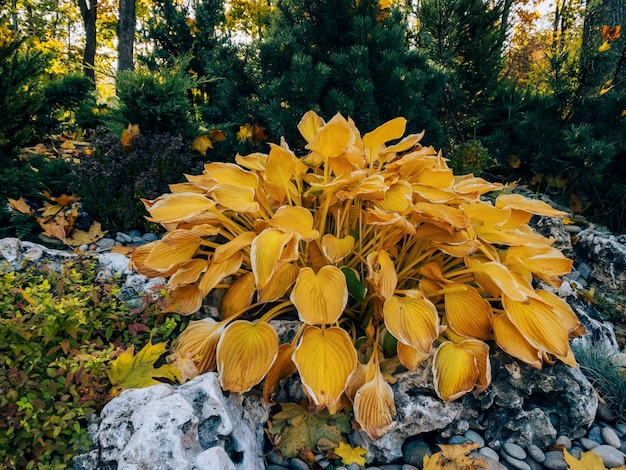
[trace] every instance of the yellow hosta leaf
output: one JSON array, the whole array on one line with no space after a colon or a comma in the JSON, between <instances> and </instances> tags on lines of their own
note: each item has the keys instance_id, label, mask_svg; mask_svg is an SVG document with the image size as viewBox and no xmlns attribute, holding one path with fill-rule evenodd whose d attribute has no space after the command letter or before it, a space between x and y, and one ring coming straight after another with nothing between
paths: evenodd
<instances>
[{"instance_id":1,"label":"yellow hosta leaf","mask_svg":"<svg viewBox=\"0 0 626 470\"><path fill-rule=\"evenodd\" d=\"M255 213L259 211L259 204L255 200L255 191L253 188L234 185L219 184L211 193L216 203L226 209L238 212L251 213Z\"/></svg>"},{"instance_id":2,"label":"yellow hosta leaf","mask_svg":"<svg viewBox=\"0 0 626 470\"><path fill-rule=\"evenodd\" d=\"M317 132L321 127L325 124L323 119L313 111L309 111L304 114L299 123L297 127L304 139L309 143L314 139Z\"/></svg>"},{"instance_id":3,"label":"yellow hosta leaf","mask_svg":"<svg viewBox=\"0 0 626 470\"><path fill-rule=\"evenodd\" d=\"M220 185L231 185L255 189L258 187L259 179L256 173L247 171L232 163L216 162L212 162L204 165L204 175L208 177Z\"/></svg>"},{"instance_id":4,"label":"yellow hosta leaf","mask_svg":"<svg viewBox=\"0 0 626 470\"><path fill-rule=\"evenodd\" d=\"M455 207L438 204L424 202L420 202L413 205L413 212L422 220L442 228L450 232L467 227L471 225L469 217L460 209Z\"/></svg>"},{"instance_id":5,"label":"yellow hosta leaf","mask_svg":"<svg viewBox=\"0 0 626 470\"><path fill-rule=\"evenodd\" d=\"M494 338L499 347L508 354L516 358L537 369L541 369L543 364L541 357L541 352L536 348L532 346L522 334L505 315L497 315L493 317L492 328L494 334Z\"/></svg>"},{"instance_id":6,"label":"yellow hosta leaf","mask_svg":"<svg viewBox=\"0 0 626 470\"><path fill-rule=\"evenodd\" d=\"M433 369L434 383L437 394L445 402L455 400L473 389L479 376L479 372L475 355L471 352L458 345L448 342L443 342L434 353Z\"/></svg>"},{"instance_id":7,"label":"yellow hosta leaf","mask_svg":"<svg viewBox=\"0 0 626 470\"><path fill-rule=\"evenodd\" d=\"M154 344L148 343L135 356L133 344L124 352L111 362L107 374L114 388L113 394L125 389L136 388L141 388L162 383L155 379L162 378L168 380L176 380L180 377L180 373L174 365L168 363L155 369L154 364L166 351L166 343L160 343Z\"/></svg>"},{"instance_id":8,"label":"yellow hosta leaf","mask_svg":"<svg viewBox=\"0 0 626 470\"><path fill-rule=\"evenodd\" d=\"M245 248L249 247L256 236L255 232L249 231L240 234L230 241L220 245L215 249L214 254L213 261L218 263L224 261L229 258L240 252Z\"/></svg>"},{"instance_id":9,"label":"yellow hosta leaf","mask_svg":"<svg viewBox=\"0 0 626 470\"><path fill-rule=\"evenodd\" d=\"M170 288L177 289L186 284L192 284L196 282L207 267L207 262L203 259L200 258L196 259L192 259L177 266L176 272L171 276L167 283Z\"/></svg>"},{"instance_id":10,"label":"yellow hosta leaf","mask_svg":"<svg viewBox=\"0 0 626 470\"><path fill-rule=\"evenodd\" d=\"M407 181L402 180L392 185L391 185L384 195L383 199L375 203L376 207L382 210L382 211L393 212L400 214L405 214L410 208L412 204L412 197L413 191L411 186Z\"/></svg>"},{"instance_id":11,"label":"yellow hosta leaf","mask_svg":"<svg viewBox=\"0 0 626 470\"><path fill-rule=\"evenodd\" d=\"M563 449L564 458L568 466L568 470L607 470L604 464L603 458L592 450L581 453L580 459L576 459L567 449ZM620 469L625 469L623 465Z\"/></svg>"},{"instance_id":12,"label":"yellow hosta leaf","mask_svg":"<svg viewBox=\"0 0 626 470\"><path fill-rule=\"evenodd\" d=\"M560 250L549 246L523 245L510 247L506 256L505 264L517 264L534 273L541 278L545 279L563 275L570 272L573 262L571 259L566 258Z\"/></svg>"},{"instance_id":13,"label":"yellow hosta leaf","mask_svg":"<svg viewBox=\"0 0 626 470\"><path fill-rule=\"evenodd\" d=\"M202 305L202 302L204 297L198 287L194 285L188 284L177 288L171 291L170 295L165 298L165 304L161 310L165 313L178 313L182 315L190 315L198 311Z\"/></svg>"},{"instance_id":14,"label":"yellow hosta leaf","mask_svg":"<svg viewBox=\"0 0 626 470\"><path fill-rule=\"evenodd\" d=\"M199 152L201 155L206 156L207 149L213 149L212 142L208 135L202 135L195 138L192 144L192 150Z\"/></svg>"},{"instance_id":15,"label":"yellow hosta leaf","mask_svg":"<svg viewBox=\"0 0 626 470\"><path fill-rule=\"evenodd\" d=\"M397 352L398 358L403 366L410 370L415 370L425 360L430 356L430 353L426 353L414 347L409 345L402 342L397 342Z\"/></svg>"},{"instance_id":16,"label":"yellow hosta leaf","mask_svg":"<svg viewBox=\"0 0 626 470\"><path fill-rule=\"evenodd\" d=\"M322 267L316 274L311 268L307 267L301 269L290 297L291 301L297 309L300 320L310 325L325 324L333 324L338 320L347 304L348 298L347 281L342 271L336 266L329 265Z\"/></svg>"},{"instance_id":17,"label":"yellow hosta leaf","mask_svg":"<svg viewBox=\"0 0 626 470\"><path fill-rule=\"evenodd\" d=\"M287 291L296 280L299 272L299 268L296 264L286 263L279 266L265 286L259 290L258 297L258 302L271 302L279 299L284 296Z\"/></svg>"},{"instance_id":18,"label":"yellow hosta leaf","mask_svg":"<svg viewBox=\"0 0 626 470\"><path fill-rule=\"evenodd\" d=\"M175 364L182 363L187 360L193 360L199 374L215 370L216 364L216 351L217 345L227 323L225 321L217 322L210 317L197 321L191 321L185 329L176 339L173 344L173 353L168 357L168 361Z\"/></svg>"},{"instance_id":19,"label":"yellow hosta leaf","mask_svg":"<svg viewBox=\"0 0 626 470\"><path fill-rule=\"evenodd\" d=\"M299 372L304 390L314 404L316 410L320 410L326 407L331 414L335 414L341 405L341 398L347 386L348 380L357 365L357 354L349 335L342 329L338 327L331 327L323 329L309 325L305 330L293 356L293 360Z\"/></svg>"},{"instance_id":20,"label":"yellow hosta leaf","mask_svg":"<svg viewBox=\"0 0 626 470\"><path fill-rule=\"evenodd\" d=\"M237 154L235 158L236 163L242 167L251 170L264 171L268 155L258 152L244 156Z\"/></svg>"},{"instance_id":21,"label":"yellow hosta leaf","mask_svg":"<svg viewBox=\"0 0 626 470\"><path fill-rule=\"evenodd\" d=\"M233 256L219 263L214 261L208 264L208 268L202 277L198 285L198 286L204 297L214 288L227 277L236 273L242 265L243 259L243 253L235 253Z\"/></svg>"},{"instance_id":22,"label":"yellow hosta leaf","mask_svg":"<svg viewBox=\"0 0 626 470\"><path fill-rule=\"evenodd\" d=\"M272 399L275 389L279 382L292 374L296 371L296 367L292 360L292 356L295 350L295 346L290 343L286 343L280 345L276 359L266 375L263 387L263 401L267 404L275 404Z\"/></svg>"},{"instance_id":23,"label":"yellow hosta leaf","mask_svg":"<svg viewBox=\"0 0 626 470\"><path fill-rule=\"evenodd\" d=\"M509 207L513 209L529 212L533 214L552 217L558 217L567 215L567 213L554 208L545 202L537 199L530 199L520 194L501 194L496 198L495 207L500 208Z\"/></svg>"},{"instance_id":24,"label":"yellow hosta leaf","mask_svg":"<svg viewBox=\"0 0 626 470\"><path fill-rule=\"evenodd\" d=\"M321 245L322 251L326 257L331 263L336 264L350 254L354 248L355 244L355 240L353 236L349 235L342 238L338 238L331 234L327 234L322 237Z\"/></svg>"},{"instance_id":25,"label":"yellow hosta leaf","mask_svg":"<svg viewBox=\"0 0 626 470\"><path fill-rule=\"evenodd\" d=\"M576 367L576 363L570 359L570 349L567 332L560 318L548 304L530 296L526 302L517 302L503 295L502 303L507 316L510 320L531 345L539 350L553 354L572 367Z\"/></svg>"},{"instance_id":26,"label":"yellow hosta leaf","mask_svg":"<svg viewBox=\"0 0 626 470\"><path fill-rule=\"evenodd\" d=\"M338 447L333 450L333 453L340 457L344 465L348 465L355 464L361 466L365 466L367 461L366 462L365 454L367 453L366 449L359 447L353 447L346 443L340 442Z\"/></svg>"},{"instance_id":27,"label":"yellow hosta leaf","mask_svg":"<svg viewBox=\"0 0 626 470\"><path fill-rule=\"evenodd\" d=\"M267 373L277 357L279 346L278 336L275 330L268 323L261 321L254 323L238 319L226 327L219 341L216 352L217 366L220 383L223 389L233 392L240 393L246 392L259 383Z\"/></svg>"},{"instance_id":28,"label":"yellow hosta leaf","mask_svg":"<svg viewBox=\"0 0 626 470\"><path fill-rule=\"evenodd\" d=\"M215 207L215 203L208 198L200 194L182 192L184 193L171 193L163 195L154 200L150 201L143 199L142 200L151 216L148 220L158 223L168 223L185 221L203 213L210 211Z\"/></svg>"},{"instance_id":29,"label":"yellow hosta leaf","mask_svg":"<svg viewBox=\"0 0 626 470\"><path fill-rule=\"evenodd\" d=\"M251 245L250 256L252 270L254 274L257 287L260 290L264 289L276 270L281 264L282 253L288 241L292 238L292 234L283 232L274 228L270 228L263 231L255 237Z\"/></svg>"},{"instance_id":30,"label":"yellow hosta leaf","mask_svg":"<svg viewBox=\"0 0 626 470\"><path fill-rule=\"evenodd\" d=\"M570 338L577 337L583 335L585 331L579 319L567 302L555 294L542 289L537 289L535 292L544 302L551 306L553 310L560 319L563 326L568 333Z\"/></svg>"},{"instance_id":31,"label":"yellow hosta leaf","mask_svg":"<svg viewBox=\"0 0 626 470\"><path fill-rule=\"evenodd\" d=\"M267 184L272 186L272 194L278 201L282 202L289 197L289 184L294 174L296 166L295 157L292 152L280 146L272 145L266 162L266 166L263 175Z\"/></svg>"},{"instance_id":32,"label":"yellow hosta leaf","mask_svg":"<svg viewBox=\"0 0 626 470\"><path fill-rule=\"evenodd\" d=\"M152 269L163 271L169 270L173 265L183 263L189 261L194 255L200 246L201 238L189 230L180 229L169 232L160 240L156 242L143 262L144 265Z\"/></svg>"},{"instance_id":33,"label":"yellow hosta leaf","mask_svg":"<svg viewBox=\"0 0 626 470\"><path fill-rule=\"evenodd\" d=\"M528 297L528 287L521 285L517 278L513 276L513 275L505 265L497 262L488 262L480 264L480 268L500 290L502 294L507 296L511 299L520 302L524 302Z\"/></svg>"},{"instance_id":34,"label":"yellow hosta leaf","mask_svg":"<svg viewBox=\"0 0 626 470\"><path fill-rule=\"evenodd\" d=\"M231 284L226 291L221 303L221 316L223 320L229 318L251 304L256 288L253 273L248 272Z\"/></svg>"},{"instance_id":35,"label":"yellow hosta leaf","mask_svg":"<svg viewBox=\"0 0 626 470\"><path fill-rule=\"evenodd\" d=\"M366 280L370 286L372 291L374 292L384 301L392 296L397 286L398 279L394 264L389 253L385 250L381 250L370 253L367 258L368 274Z\"/></svg>"},{"instance_id":36,"label":"yellow hosta leaf","mask_svg":"<svg viewBox=\"0 0 626 470\"><path fill-rule=\"evenodd\" d=\"M377 365L375 365L374 377L358 389L355 395L353 406L355 418L361 427L372 439L376 440L393 428L395 424L393 420L396 412L394 401L393 391L387 382L384 380L383 375ZM372 354L378 354L376 350Z\"/></svg>"},{"instance_id":37,"label":"yellow hosta leaf","mask_svg":"<svg viewBox=\"0 0 626 470\"><path fill-rule=\"evenodd\" d=\"M489 356L489 346L482 341L472 339L468 339L457 344L457 346L473 353L476 359L476 363L479 374L476 382L475 391L476 393L480 393L485 390L491 383L492 378L491 367Z\"/></svg>"},{"instance_id":38,"label":"yellow hosta leaf","mask_svg":"<svg viewBox=\"0 0 626 470\"><path fill-rule=\"evenodd\" d=\"M393 296L385 301L383 309L385 325L390 333L399 341L413 347L426 354L431 351L432 344L439 334L439 318L437 310L431 302L418 293L416 296L406 297Z\"/></svg>"},{"instance_id":39,"label":"yellow hosta leaf","mask_svg":"<svg viewBox=\"0 0 626 470\"><path fill-rule=\"evenodd\" d=\"M324 161L327 161L342 154L350 144L354 143L355 136L351 127L346 119L338 112L334 117L323 126L317 130L315 137L306 146L306 148L317 153L323 157Z\"/></svg>"},{"instance_id":40,"label":"yellow hosta leaf","mask_svg":"<svg viewBox=\"0 0 626 470\"><path fill-rule=\"evenodd\" d=\"M372 131L364 135L362 139L366 152L366 157L370 165L371 166L380 159L380 154L383 149L386 142L400 138L404 134L406 126L406 118L399 117L386 122Z\"/></svg>"},{"instance_id":41,"label":"yellow hosta leaf","mask_svg":"<svg viewBox=\"0 0 626 470\"><path fill-rule=\"evenodd\" d=\"M490 340L492 312L492 307L479 293L476 289L468 285L455 285L444 294L445 302L445 310L447 323L458 335L484 340Z\"/></svg>"},{"instance_id":42,"label":"yellow hosta leaf","mask_svg":"<svg viewBox=\"0 0 626 470\"><path fill-rule=\"evenodd\" d=\"M8 198L8 201L12 209L16 210L21 213L29 215L32 215L33 213L32 209L30 208L23 198L24 197L21 197L17 200L13 200L15 199Z\"/></svg>"},{"instance_id":43,"label":"yellow hosta leaf","mask_svg":"<svg viewBox=\"0 0 626 470\"><path fill-rule=\"evenodd\" d=\"M307 241L316 240L319 236L319 232L313 228L314 223L313 216L310 211L303 207L297 206L280 206L276 211L270 222L272 226L284 232L292 234L297 238Z\"/></svg>"}]
</instances>

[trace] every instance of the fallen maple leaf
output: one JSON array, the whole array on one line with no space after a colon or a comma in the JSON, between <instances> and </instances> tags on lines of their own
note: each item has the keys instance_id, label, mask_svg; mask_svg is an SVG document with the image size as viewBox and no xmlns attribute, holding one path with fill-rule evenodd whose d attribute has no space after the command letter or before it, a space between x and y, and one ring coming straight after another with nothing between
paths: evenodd
<instances>
[{"instance_id":1,"label":"fallen maple leaf","mask_svg":"<svg viewBox=\"0 0 626 470\"><path fill-rule=\"evenodd\" d=\"M195 138L192 145L192 150L196 151L205 156L208 149L213 149L212 140L206 135L202 135Z\"/></svg>"},{"instance_id":2,"label":"fallen maple leaf","mask_svg":"<svg viewBox=\"0 0 626 470\"><path fill-rule=\"evenodd\" d=\"M134 125L129 124L127 128L123 130L121 138L121 142L124 147L128 147L133 145L133 141L135 137L139 135L140 133L139 125L136 124Z\"/></svg>"},{"instance_id":3,"label":"fallen maple leaf","mask_svg":"<svg viewBox=\"0 0 626 470\"><path fill-rule=\"evenodd\" d=\"M94 222L91 226L88 232L82 230L76 229L72 230L71 236L65 240L68 245L73 246L88 245L102 238L106 234L101 229L101 224L98 222Z\"/></svg>"},{"instance_id":4,"label":"fallen maple leaf","mask_svg":"<svg viewBox=\"0 0 626 470\"><path fill-rule=\"evenodd\" d=\"M565 449L563 449L564 458L567 464L569 470L607 470L602 459L599 455L592 451L583 452L580 459L577 459ZM616 470L624 470L626 466L621 466Z\"/></svg>"},{"instance_id":5,"label":"fallen maple leaf","mask_svg":"<svg viewBox=\"0 0 626 470\"><path fill-rule=\"evenodd\" d=\"M480 468L488 468L489 465L479 459L475 459L467 455L471 451L480 447L478 443L470 442L472 443L450 445L438 444L442 451L436 453L431 456L425 455L423 463L423 470L477 470Z\"/></svg>"},{"instance_id":6,"label":"fallen maple leaf","mask_svg":"<svg viewBox=\"0 0 626 470\"><path fill-rule=\"evenodd\" d=\"M8 198L8 201L12 209L24 214L32 215L34 213L22 197L21 197L17 200L13 200L15 199Z\"/></svg>"},{"instance_id":7,"label":"fallen maple leaf","mask_svg":"<svg viewBox=\"0 0 626 470\"><path fill-rule=\"evenodd\" d=\"M362 448L358 446L354 448L348 444L343 442L340 442L338 447L334 449L334 453L341 458L344 465L350 465L354 463L360 466L365 466L366 462L365 455L367 450Z\"/></svg>"},{"instance_id":8,"label":"fallen maple leaf","mask_svg":"<svg viewBox=\"0 0 626 470\"><path fill-rule=\"evenodd\" d=\"M166 352L166 343L161 343L153 344L149 343L134 355L134 344L113 360L107 373L113 387L111 394L115 396L122 390L132 388L141 388L162 383L156 378L162 378L170 380L178 380L180 373L178 369L172 364L165 364L157 368L154 367L154 363Z\"/></svg>"}]
</instances>

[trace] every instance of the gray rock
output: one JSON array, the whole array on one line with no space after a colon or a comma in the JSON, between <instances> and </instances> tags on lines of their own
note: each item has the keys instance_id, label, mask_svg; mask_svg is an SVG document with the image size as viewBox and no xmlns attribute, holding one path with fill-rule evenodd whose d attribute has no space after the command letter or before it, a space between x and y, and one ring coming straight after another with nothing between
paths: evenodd
<instances>
[{"instance_id":1,"label":"gray rock","mask_svg":"<svg viewBox=\"0 0 626 470\"><path fill-rule=\"evenodd\" d=\"M601 445L599 443L591 439L584 437L580 437L579 441L581 445L584 450L590 450L599 445Z\"/></svg>"},{"instance_id":2,"label":"gray rock","mask_svg":"<svg viewBox=\"0 0 626 470\"><path fill-rule=\"evenodd\" d=\"M525 461L521 460L518 459L508 454L504 453L503 452L502 456L504 460L505 461L512 467L515 469L520 470L532 470L530 466Z\"/></svg>"},{"instance_id":3,"label":"gray rock","mask_svg":"<svg viewBox=\"0 0 626 470\"><path fill-rule=\"evenodd\" d=\"M159 238L156 234L152 233L145 233L142 237L144 241L149 242L155 241L159 239Z\"/></svg>"},{"instance_id":4,"label":"gray rock","mask_svg":"<svg viewBox=\"0 0 626 470\"><path fill-rule=\"evenodd\" d=\"M419 470L419 468L415 466L407 464L403 464L401 468L401 470Z\"/></svg>"},{"instance_id":5,"label":"gray rock","mask_svg":"<svg viewBox=\"0 0 626 470\"><path fill-rule=\"evenodd\" d=\"M508 470L499 460L499 455L498 457L496 453L497 458L493 458L488 455L478 452L473 452L469 455L478 460L483 462L487 465L486 470ZM487 447L483 449L488 449Z\"/></svg>"},{"instance_id":6,"label":"gray rock","mask_svg":"<svg viewBox=\"0 0 626 470\"><path fill-rule=\"evenodd\" d=\"M120 243L125 244L132 243L132 241L133 237L123 232L118 232L116 235L115 240Z\"/></svg>"},{"instance_id":7,"label":"gray rock","mask_svg":"<svg viewBox=\"0 0 626 470\"><path fill-rule=\"evenodd\" d=\"M626 423L617 423L615 426L616 430L623 434L626 434Z\"/></svg>"},{"instance_id":8,"label":"gray rock","mask_svg":"<svg viewBox=\"0 0 626 470\"><path fill-rule=\"evenodd\" d=\"M114 246L116 245L116 241L110 238L103 238L96 241L95 244L98 248L102 250L106 250L110 249Z\"/></svg>"},{"instance_id":9,"label":"gray rock","mask_svg":"<svg viewBox=\"0 0 626 470\"><path fill-rule=\"evenodd\" d=\"M432 456L432 452L429 445L420 439L415 440L411 440L405 444L402 450L403 456L403 463L413 465L420 469L423 468L423 464L424 456Z\"/></svg>"},{"instance_id":10,"label":"gray rock","mask_svg":"<svg viewBox=\"0 0 626 470\"><path fill-rule=\"evenodd\" d=\"M604 444L596 447L592 449L592 453L593 452L600 456L603 460L605 467L610 468L615 468L624 465L625 461L625 455L621 452L615 448L609 445Z\"/></svg>"},{"instance_id":11,"label":"gray rock","mask_svg":"<svg viewBox=\"0 0 626 470\"><path fill-rule=\"evenodd\" d=\"M449 439L448 444L464 444L472 442L471 440L466 437L459 435L454 435Z\"/></svg>"},{"instance_id":12,"label":"gray rock","mask_svg":"<svg viewBox=\"0 0 626 470\"><path fill-rule=\"evenodd\" d=\"M586 263L581 263L576 267L577 271L585 280L589 280L590 276L591 278L592 271Z\"/></svg>"},{"instance_id":13,"label":"gray rock","mask_svg":"<svg viewBox=\"0 0 626 470\"><path fill-rule=\"evenodd\" d=\"M526 448L526 451L529 457L530 457L534 460L539 463L543 463L545 459L545 454L538 446L531 444Z\"/></svg>"},{"instance_id":14,"label":"gray rock","mask_svg":"<svg viewBox=\"0 0 626 470\"><path fill-rule=\"evenodd\" d=\"M592 229L587 229L578 233L576 249L581 260L588 264L591 269L589 280L591 285L600 286L603 290L618 295L626 294L626 243L623 236L617 237L611 234L602 233Z\"/></svg>"},{"instance_id":15,"label":"gray rock","mask_svg":"<svg viewBox=\"0 0 626 470\"><path fill-rule=\"evenodd\" d=\"M575 446L577 447L573 447L567 451L574 457L580 460L583 450L582 448Z\"/></svg>"},{"instance_id":16,"label":"gray rock","mask_svg":"<svg viewBox=\"0 0 626 470\"><path fill-rule=\"evenodd\" d=\"M564 455L562 451L550 451L545 454L546 457L543 463L544 467L551 470L567 470L569 467L564 458Z\"/></svg>"},{"instance_id":17,"label":"gray rock","mask_svg":"<svg viewBox=\"0 0 626 470\"><path fill-rule=\"evenodd\" d=\"M291 458L289 462L289 467L293 470L310 470L310 468L309 464L298 458Z\"/></svg>"},{"instance_id":18,"label":"gray rock","mask_svg":"<svg viewBox=\"0 0 626 470\"><path fill-rule=\"evenodd\" d=\"M562 447L566 449L570 449L572 446L572 442L570 438L566 436L562 435L560 436L559 436L555 442L555 445L558 446Z\"/></svg>"},{"instance_id":19,"label":"gray rock","mask_svg":"<svg viewBox=\"0 0 626 470\"><path fill-rule=\"evenodd\" d=\"M226 452L222 447L212 447L198 454L194 461L195 465L194 468L199 470L213 468L223 470L236 470L235 466Z\"/></svg>"},{"instance_id":20,"label":"gray rock","mask_svg":"<svg viewBox=\"0 0 626 470\"><path fill-rule=\"evenodd\" d=\"M135 237L139 237L141 236L141 232L139 230L133 229L135 230L130 230L128 233L129 236L134 238Z\"/></svg>"},{"instance_id":21,"label":"gray rock","mask_svg":"<svg viewBox=\"0 0 626 470\"><path fill-rule=\"evenodd\" d=\"M601 434L604 441L607 444L618 449L620 448L621 444L620 439L616 433L612 428L607 426L607 427L602 428Z\"/></svg>"},{"instance_id":22,"label":"gray rock","mask_svg":"<svg viewBox=\"0 0 626 470\"><path fill-rule=\"evenodd\" d=\"M261 404L259 398L236 395L226 397L221 390L216 374L209 372L181 386L162 384L142 389L133 389L125 391L106 405L101 414L101 422L94 440L99 445L102 468L116 464L119 470L144 468L175 469L187 468L200 470L206 467L206 462L226 462L219 468L230 469L229 462L235 470L240 469L263 468L262 450L263 436L263 426L269 415L269 409ZM205 451L213 448L222 448L218 450Z\"/></svg>"},{"instance_id":23,"label":"gray rock","mask_svg":"<svg viewBox=\"0 0 626 470\"><path fill-rule=\"evenodd\" d=\"M604 441L602 437L602 428L596 425L595 425L590 428L590 429L587 436L590 440L597 442L599 444L604 444Z\"/></svg>"},{"instance_id":24,"label":"gray rock","mask_svg":"<svg viewBox=\"0 0 626 470\"><path fill-rule=\"evenodd\" d=\"M525 450L520 446L512 442L505 442L502 449L504 454L505 454L519 460L524 460L527 456Z\"/></svg>"},{"instance_id":25,"label":"gray rock","mask_svg":"<svg viewBox=\"0 0 626 470\"><path fill-rule=\"evenodd\" d=\"M480 447L484 447L485 446L485 442L482 436L475 431L471 430L468 430L464 432L463 436L468 439L472 442L479 443Z\"/></svg>"},{"instance_id":26,"label":"gray rock","mask_svg":"<svg viewBox=\"0 0 626 470\"><path fill-rule=\"evenodd\" d=\"M498 453L494 450L489 447L482 447L476 451L480 454L490 458L496 461L500 461L500 457Z\"/></svg>"}]
</instances>

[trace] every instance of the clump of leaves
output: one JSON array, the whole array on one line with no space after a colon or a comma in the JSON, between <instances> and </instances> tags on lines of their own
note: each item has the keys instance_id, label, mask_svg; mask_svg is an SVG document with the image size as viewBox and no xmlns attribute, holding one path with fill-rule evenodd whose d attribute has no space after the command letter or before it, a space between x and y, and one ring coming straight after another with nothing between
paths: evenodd
<instances>
[{"instance_id":1,"label":"clump of leaves","mask_svg":"<svg viewBox=\"0 0 626 470\"><path fill-rule=\"evenodd\" d=\"M234 392L246 392L266 378L264 396L269 400L278 381L297 371L313 410L327 409L333 415L342 407L344 396L352 402L356 421L374 439L394 427L395 406L392 391L381 368L387 356L396 355L403 366L413 370L432 354L435 389L443 401L454 400L469 392L481 393L492 381L488 340L535 369L559 360L575 368L576 364L567 338L582 333L578 319L566 302L548 291L532 286L536 277L555 287L561 284L560 276L570 271L572 262L527 224L533 215L564 216L546 203L503 192L492 203L480 197L502 187L471 175L455 176L439 152L420 144L422 133L404 136L406 121L399 117L362 136L352 121L338 114L327 122L311 111L297 125L307 144L305 154L298 158L285 142L270 145L269 154L237 155L236 164L212 162L198 175L187 175L187 182L170 185L171 192L144 202L152 220L168 230L162 239L134 250L131 262L145 276L166 276L171 293L164 310L189 315L199 310L205 297L215 288L225 289L220 320L209 318L193 322L177 339L171 359L183 372L182 379L216 368L222 388ZM284 314L297 315L302 324L292 340L282 344L269 321Z\"/></svg>"},{"instance_id":2,"label":"clump of leaves","mask_svg":"<svg viewBox=\"0 0 626 470\"><path fill-rule=\"evenodd\" d=\"M488 468L488 464L481 460L474 458L468 454L481 446L477 443L467 443L465 444L458 444L452 445L438 444L442 451L436 453L431 456L424 455L423 470L479 470L483 468Z\"/></svg>"},{"instance_id":3,"label":"clump of leaves","mask_svg":"<svg viewBox=\"0 0 626 470\"><path fill-rule=\"evenodd\" d=\"M108 362L127 345L144 344L151 335L155 342L169 339L181 320L178 316L169 318L169 325L159 324L153 305L147 304L133 311L120 298L120 287L117 280L98 280L94 261L84 258L76 258L63 264L58 272L48 266L38 267L31 265L21 271L0 272L0 336L3 340L0 346L0 427L0 467L9 469L26 468L65 468L70 466L72 457L90 446L86 420L109 400L112 385L107 375Z\"/></svg>"},{"instance_id":4,"label":"clump of leaves","mask_svg":"<svg viewBox=\"0 0 626 470\"><path fill-rule=\"evenodd\" d=\"M198 160L199 154L191 149L191 144L178 137L168 134L145 132L138 127L129 126L132 132L128 129L120 134L114 134L104 129L99 129L92 140L94 151L86 152L80 157L80 161L75 167L75 181L72 188L79 197L86 212L97 218L107 230L126 231L133 229L149 230L153 228L144 220L145 209L139 198L153 198L166 191L170 182L183 180L183 174L195 171L200 167Z\"/></svg>"}]
</instances>

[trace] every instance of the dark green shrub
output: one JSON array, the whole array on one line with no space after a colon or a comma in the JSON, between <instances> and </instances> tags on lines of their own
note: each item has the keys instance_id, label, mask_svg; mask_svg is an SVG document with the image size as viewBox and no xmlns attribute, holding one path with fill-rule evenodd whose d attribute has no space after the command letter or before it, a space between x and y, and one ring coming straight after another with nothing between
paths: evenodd
<instances>
[{"instance_id":1,"label":"dark green shrub","mask_svg":"<svg viewBox=\"0 0 626 470\"><path fill-rule=\"evenodd\" d=\"M23 38L19 37L7 27L7 19L0 17L0 155L0 166L11 166L19 148L27 143L33 137L33 121L32 117L40 107L43 100L38 78L43 74L46 64L44 55L29 48Z\"/></svg>"},{"instance_id":2,"label":"dark green shrub","mask_svg":"<svg viewBox=\"0 0 626 470\"><path fill-rule=\"evenodd\" d=\"M41 155L36 155L25 159L17 160L12 167L0 168L0 221L0 238L9 237L17 237L21 239L33 239L41 230L33 217L12 212L8 208L7 198L18 199L22 196L33 207L41 207L43 203L43 197L41 193L46 190L55 197L67 192L72 180L71 165L60 158L51 158Z\"/></svg>"},{"instance_id":3,"label":"dark green shrub","mask_svg":"<svg viewBox=\"0 0 626 470\"><path fill-rule=\"evenodd\" d=\"M476 176L482 175L483 171L490 166L491 160L488 150L484 147L480 141L476 140L470 140L459 145L452 149L452 154L450 160L450 165L456 174L465 174L472 173Z\"/></svg>"},{"instance_id":4,"label":"dark green shrub","mask_svg":"<svg viewBox=\"0 0 626 470\"><path fill-rule=\"evenodd\" d=\"M93 110L95 103L95 98L91 96L94 86L90 79L82 75L70 74L50 82L43 88L44 100L42 106L37 115L37 134L42 137L53 133L70 131L77 127L89 127L90 121L94 121ZM92 115L90 119L85 119L90 111ZM80 109L80 124L77 114Z\"/></svg>"},{"instance_id":5,"label":"dark green shrub","mask_svg":"<svg viewBox=\"0 0 626 470\"><path fill-rule=\"evenodd\" d=\"M140 229L149 230L151 227L144 218L148 214L139 198L154 199L167 190L169 183L183 181L183 174L195 171L202 166L197 159L199 154L190 150L189 145L182 138L166 134L143 132L133 140L133 146L123 147L119 136L100 128L92 141L96 151L90 155L83 154L75 170L76 179L73 187L86 212L101 223L104 229L115 231L126 231L132 229Z\"/></svg>"},{"instance_id":6,"label":"dark green shrub","mask_svg":"<svg viewBox=\"0 0 626 470\"><path fill-rule=\"evenodd\" d=\"M10 469L60 469L68 467L72 457L90 446L86 428L88 416L100 409L108 400L111 386L105 370L117 347L135 346L142 347L152 336L155 343L169 340L181 319L173 315L163 324L155 313L156 304L147 304L133 311L119 296L121 283L115 279L98 280L95 261L85 258L76 258L63 264L58 272L47 267L30 266L21 271L0 272L0 308L3 312L0 327L0 411L0 467Z\"/></svg>"},{"instance_id":7,"label":"dark green shrub","mask_svg":"<svg viewBox=\"0 0 626 470\"><path fill-rule=\"evenodd\" d=\"M111 109L106 119L106 124L111 131L119 135L124 128L131 124L139 125L142 132L166 133L187 138L191 138L197 135L198 125L195 121L195 113L187 94L203 80L190 77L186 70L186 61L178 60L171 66L151 70L146 67L140 66L133 71L127 70L118 73L116 77L117 96L119 100L119 108Z\"/></svg>"}]
</instances>

